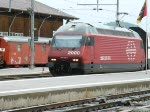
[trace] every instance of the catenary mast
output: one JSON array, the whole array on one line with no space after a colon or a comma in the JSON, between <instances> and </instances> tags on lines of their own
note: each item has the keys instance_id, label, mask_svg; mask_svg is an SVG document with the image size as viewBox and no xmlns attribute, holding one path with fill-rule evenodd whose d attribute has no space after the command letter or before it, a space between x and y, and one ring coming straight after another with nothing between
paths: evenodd
<instances>
[{"instance_id":1,"label":"catenary mast","mask_svg":"<svg viewBox=\"0 0 150 112\"><path fill-rule=\"evenodd\" d=\"M30 12L31 18L31 57L30 68L33 69L34 67L34 6L35 0L31 0L31 14Z\"/></svg>"}]
</instances>

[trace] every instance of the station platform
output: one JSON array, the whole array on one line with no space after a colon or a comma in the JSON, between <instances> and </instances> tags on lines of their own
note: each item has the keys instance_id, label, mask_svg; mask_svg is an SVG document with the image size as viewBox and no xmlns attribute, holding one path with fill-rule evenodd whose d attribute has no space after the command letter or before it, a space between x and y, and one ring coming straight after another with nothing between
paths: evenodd
<instances>
[{"instance_id":1,"label":"station platform","mask_svg":"<svg viewBox=\"0 0 150 112\"><path fill-rule=\"evenodd\" d=\"M0 69L0 76L10 76L17 75L15 76L20 75L31 75L38 74L49 73L48 67L34 67L33 69L27 68L12 68Z\"/></svg>"},{"instance_id":2,"label":"station platform","mask_svg":"<svg viewBox=\"0 0 150 112\"><path fill-rule=\"evenodd\" d=\"M128 92L137 91L141 90L139 91L150 89L150 70L148 70L146 75L146 71L130 72L117 73L101 74L97 74L83 75L73 76L53 77L43 78L29 79L21 80L5 81L1 81L0 84L0 110L2 110L27 106L40 105L50 103L69 101L94 97L106 95L123 93Z\"/></svg>"}]
</instances>

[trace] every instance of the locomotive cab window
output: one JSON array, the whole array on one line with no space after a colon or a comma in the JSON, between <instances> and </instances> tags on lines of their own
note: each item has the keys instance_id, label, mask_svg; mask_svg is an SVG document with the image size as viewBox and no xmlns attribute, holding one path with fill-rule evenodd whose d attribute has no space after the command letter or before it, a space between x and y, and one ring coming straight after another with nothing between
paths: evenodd
<instances>
[{"instance_id":1,"label":"locomotive cab window","mask_svg":"<svg viewBox=\"0 0 150 112\"><path fill-rule=\"evenodd\" d=\"M72 35L62 36L59 35L59 36L54 37L52 43L52 47L55 48L80 48L82 46L82 42L83 38L82 36L77 36L73 35L72 37Z\"/></svg>"}]
</instances>

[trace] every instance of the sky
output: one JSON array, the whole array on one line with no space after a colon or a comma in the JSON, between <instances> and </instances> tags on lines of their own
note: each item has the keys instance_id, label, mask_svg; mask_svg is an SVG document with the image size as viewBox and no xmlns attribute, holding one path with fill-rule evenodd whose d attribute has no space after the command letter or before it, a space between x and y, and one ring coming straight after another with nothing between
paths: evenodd
<instances>
[{"instance_id":1,"label":"sky","mask_svg":"<svg viewBox=\"0 0 150 112\"><path fill-rule=\"evenodd\" d=\"M97 25L104 24L111 22L114 22L116 19L116 5L99 5L99 9L104 9L98 11L93 9L98 7L96 5L90 6L92 5L78 5L81 4L96 4L97 2L97 0L35 0L54 8L55 8L72 15L81 19L77 20L80 22L84 22L93 24ZM137 18L140 12L145 0L119 0L119 12L122 13L128 13L128 15L120 15L118 20L131 23L138 25L144 29L146 30L146 23L148 23L148 25L147 29L150 29L150 15L149 17L150 11L150 7L148 6L148 16L143 18L141 23L139 24L136 23ZM117 0L99 0L99 4L116 4L117 2ZM149 5L150 0L148 0L148 5Z\"/></svg>"}]
</instances>

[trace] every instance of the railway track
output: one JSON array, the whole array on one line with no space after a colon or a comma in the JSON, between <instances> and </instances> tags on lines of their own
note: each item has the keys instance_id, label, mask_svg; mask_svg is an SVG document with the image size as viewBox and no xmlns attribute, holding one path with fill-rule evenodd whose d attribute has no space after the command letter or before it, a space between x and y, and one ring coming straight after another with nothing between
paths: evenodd
<instances>
[{"instance_id":1,"label":"railway track","mask_svg":"<svg viewBox=\"0 0 150 112\"><path fill-rule=\"evenodd\" d=\"M141 105L140 101L145 101L150 100L150 90L145 90L147 91L136 91L128 93L114 95L102 96L94 98L86 99L75 101L68 102L56 103L43 105L30 107L17 109L4 111L2 112L95 112L96 111L101 112L105 112L103 111L109 112L108 110L112 109L117 111L124 112L130 112L134 110L132 109L125 109L128 107L134 107L138 105L140 109L143 108L149 107L150 106Z\"/></svg>"},{"instance_id":2,"label":"railway track","mask_svg":"<svg viewBox=\"0 0 150 112\"><path fill-rule=\"evenodd\" d=\"M52 76L48 73L41 73L39 74L29 74L23 75L25 74L16 75L12 75L0 76L0 81L14 80L26 79L35 78L49 77L50 77Z\"/></svg>"}]
</instances>

